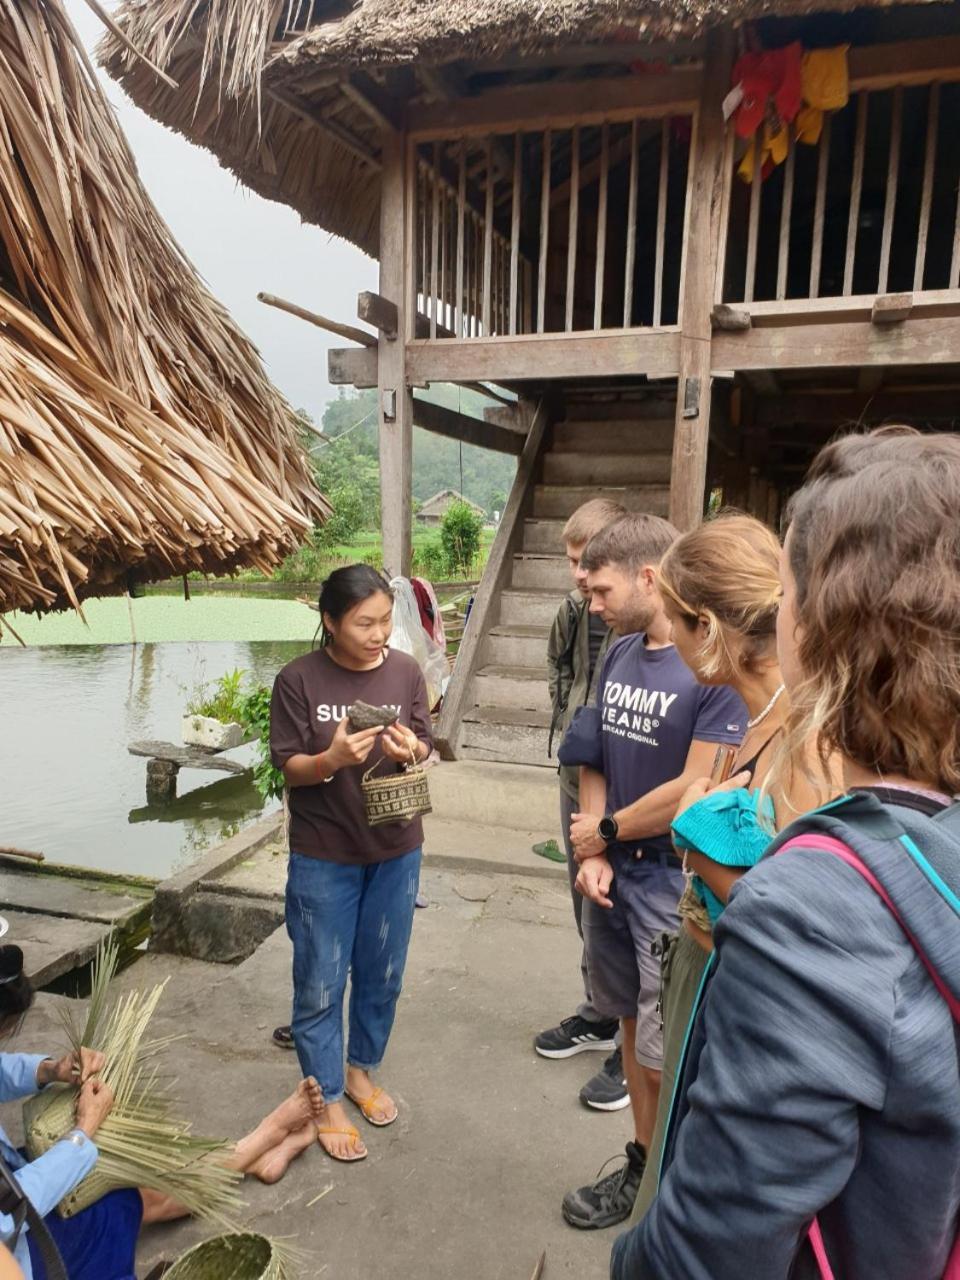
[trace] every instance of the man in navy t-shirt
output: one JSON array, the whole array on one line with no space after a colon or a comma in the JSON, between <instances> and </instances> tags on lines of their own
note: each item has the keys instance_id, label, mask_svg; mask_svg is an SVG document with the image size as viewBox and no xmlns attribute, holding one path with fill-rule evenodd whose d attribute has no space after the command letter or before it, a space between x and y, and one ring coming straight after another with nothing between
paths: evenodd
<instances>
[{"instance_id":1,"label":"man in navy t-shirt","mask_svg":"<svg viewBox=\"0 0 960 1280\"><path fill-rule=\"evenodd\" d=\"M718 743L737 745L745 732L747 710L731 688L700 686L672 645L672 633L657 586L657 565L678 534L666 520L647 515L628 515L608 526L588 543L581 560L591 595L591 607L621 638L609 649L597 686L602 773L581 769L580 812L573 815L570 836L580 868L576 886L585 897L582 921L588 970L595 1006L603 1015L622 1019L625 1069L635 1123L635 1141L627 1144L627 1165L564 1197L563 1214L571 1225L588 1229L613 1225L629 1217L638 1189L654 1127L662 1061L662 1030L658 1008L659 962L651 948L662 933L678 931L677 905L683 889L682 861L673 852L669 829L681 797L691 782L710 775Z\"/></svg>"}]
</instances>

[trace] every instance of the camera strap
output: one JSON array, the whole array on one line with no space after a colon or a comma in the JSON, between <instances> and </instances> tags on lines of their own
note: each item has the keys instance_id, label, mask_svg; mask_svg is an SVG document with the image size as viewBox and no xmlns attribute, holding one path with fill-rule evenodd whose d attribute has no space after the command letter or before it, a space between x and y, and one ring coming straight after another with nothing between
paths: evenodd
<instances>
[{"instance_id":1,"label":"camera strap","mask_svg":"<svg viewBox=\"0 0 960 1280\"><path fill-rule=\"evenodd\" d=\"M45 1222L23 1191L6 1162L0 1156L0 1212L11 1217L14 1223L14 1233L5 1243L11 1251L15 1249L25 1222L29 1229L44 1266L47 1280L68 1280L67 1273L57 1246Z\"/></svg>"}]
</instances>

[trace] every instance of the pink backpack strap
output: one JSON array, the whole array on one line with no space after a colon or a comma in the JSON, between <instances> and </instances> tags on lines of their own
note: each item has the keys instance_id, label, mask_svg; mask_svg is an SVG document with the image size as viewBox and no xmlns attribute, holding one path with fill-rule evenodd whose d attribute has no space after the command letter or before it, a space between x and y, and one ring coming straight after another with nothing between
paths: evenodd
<instances>
[{"instance_id":1,"label":"pink backpack strap","mask_svg":"<svg viewBox=\"0 0 960 1280\"><path fill-rule=\"evenodd\" d=\"M960 1002L955 998L929 960L918 941L907 927L894 903L884 887L855 851L842 841L826 835L812 833L790 839L776 851L775 855L791 849L815 850L831 853L857 871L883 901L899 925L926 968L932 980L945 1000L955 1020L960 1023ZM817 1264L820 1280L835 1280L826 1250L818 1220L814 1218L808 1236ZM951 1252L943 1280L960 1280L960 1235Z\"/></svg>"}]
</instances>

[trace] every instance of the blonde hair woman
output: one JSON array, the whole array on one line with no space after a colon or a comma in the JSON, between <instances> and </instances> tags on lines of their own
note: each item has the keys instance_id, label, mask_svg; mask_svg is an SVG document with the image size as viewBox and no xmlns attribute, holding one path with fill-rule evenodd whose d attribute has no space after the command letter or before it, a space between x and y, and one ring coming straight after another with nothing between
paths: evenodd
<instances>
[{"instance_id":1,"label":"blonde hair woman","mask_svg":"<svg viewBox=\"0 0 960 1280\"><path fill-rule=\"evenodd\" d=\"M804 772L811 739L821 761L834 755L841 763L847 794L790 824L736 889L715 930L716 956L700 1015L691 1028L658 1197L640 1224L615 1244L611 1280L680 1275L693 1280L806 1280L938 1280L960 1268L960 1061L957 1025L960 1012L960 773L960 437L887 430L837 441L823 450L790 508L791 523L780 567L779 656L791 703L781 753L783 766ZM775 795L782 762L778 759L766 785Z\"/></svg>"}]
</instances>

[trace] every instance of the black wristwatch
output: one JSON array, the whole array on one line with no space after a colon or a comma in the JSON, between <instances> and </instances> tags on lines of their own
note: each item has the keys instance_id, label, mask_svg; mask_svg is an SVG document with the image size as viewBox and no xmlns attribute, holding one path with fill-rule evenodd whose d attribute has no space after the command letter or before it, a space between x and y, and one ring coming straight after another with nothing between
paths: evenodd
<instances>
[{"instance_id":1,"label":"black wristwatch","mask_svg":"<svg viewBox=\"0 0 960 1280\"><path fill-rule=\"evenodd\" d=\"M607 845L617 840L619 831L619 826L615 817L611 815L607 815L600 820L597 830L600 837Z\"/></svg>"}]
</instances>

